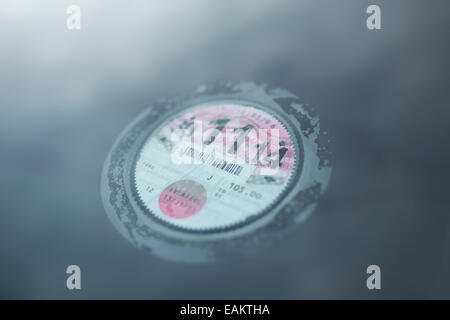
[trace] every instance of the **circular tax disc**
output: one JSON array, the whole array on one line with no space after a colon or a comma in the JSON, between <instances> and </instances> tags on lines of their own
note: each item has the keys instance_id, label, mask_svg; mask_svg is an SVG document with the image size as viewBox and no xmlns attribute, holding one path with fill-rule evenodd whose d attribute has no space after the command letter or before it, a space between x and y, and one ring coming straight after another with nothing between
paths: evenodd
<instances>
[{"instance_id":1,"label":"circular tax disc","mask_svg":"<svg viewBox=\"0 0 450 320\"><path fill-rule=\"evenodd\" d=\"M250 83L221 83L200 87L193 95L180 99L167 99L156 102L135 119L120 135L106 159L101 184L104 207L114 224L125 237L138 246L150 249L159 256L178 261L209 261L236 254L244 246L257 249L259 243L282 235L288 228L305 219L312 211L328 183L331 171L330 155L326 133L320 127L319 119L312 109L289 92Z\"/></svg>"}]
</instances>

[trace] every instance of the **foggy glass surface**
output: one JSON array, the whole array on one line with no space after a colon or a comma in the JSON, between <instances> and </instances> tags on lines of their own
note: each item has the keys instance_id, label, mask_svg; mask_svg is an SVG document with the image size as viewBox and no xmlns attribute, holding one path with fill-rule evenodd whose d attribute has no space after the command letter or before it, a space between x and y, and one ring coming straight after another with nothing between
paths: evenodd
<instances>
[{"instance_id":1,"label":"foggy glass surface","mask_svg":"<svg viewBox=\"0 0 450 320\"><path fill-rule=\"evenodd\" d=\"M77 1L82 11L82 29L70 32L66 27L66 8L72 1L42 1L6 0L0 6L0 298L157 298L162 299L189 298L273 298L405 298L450 297L450 240L447 235L448 217L449 111L449 1L376 1L382 7L382 31L368 31L365 25L368 1L150 1L146 2L104 1ZM204 265L167 262L135 248L116 231L104 212L100 197L100 173L108 151L121 130L155 98L188 93L201 84L218 80L263 82L290 90L318 109L323 123L333 135L334 165L329 188L314 214L293 233L261 251L261 257ZM382 291L373 293L366 289L366 266L380 264L382 272ZM80 265L82 272L82 291L67 291L65 269L70 264Z\"/></svg>"}]
</instances>

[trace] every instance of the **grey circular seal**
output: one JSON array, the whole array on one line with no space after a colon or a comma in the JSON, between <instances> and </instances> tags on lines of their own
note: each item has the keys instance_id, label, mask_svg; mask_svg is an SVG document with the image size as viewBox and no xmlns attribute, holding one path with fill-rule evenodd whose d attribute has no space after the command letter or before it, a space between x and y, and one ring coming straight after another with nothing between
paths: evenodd
<instances>
[{"instance_id":1,"label":"grey circular seal","mask_svg":"<svg viewBox=\"0 0 450 320\"><path fill-rule=\"evenodd\" d=\"M101 193L104 207L110 219L123 236L137 246L151 250L155 255L175 261L200 262L214 261L256 250L260 244L275 239L306 219L314 209L327 186L331 173L331 156L328 133L321 128L319 117L313 109L289 91L253 83L242 83L222 82L200 86L191 96L158 100L137 117L120 135L114 144L106 159L101 178ZM161 125L189 108L210 102L235 102L261 109L277 119L287 130L294 144L296 164L289 181L277 197L261 211L238 223L222 228L195 230L175 226L155 217L142 200L135 186L135 175L136 163L146 141Z\"/></svg>"}]
</instances>

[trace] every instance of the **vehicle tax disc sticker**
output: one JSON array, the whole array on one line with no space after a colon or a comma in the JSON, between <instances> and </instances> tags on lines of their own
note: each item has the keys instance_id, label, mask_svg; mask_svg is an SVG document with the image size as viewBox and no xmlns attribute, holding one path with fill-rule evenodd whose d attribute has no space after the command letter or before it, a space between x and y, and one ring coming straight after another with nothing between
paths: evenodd
<instances>
[{"instance_id":1,"label":"vehicle tax disc sticker","mask_svg":"<svg viewBox=\"0 0 450 320\"><path fill-rule=\"evenodd\" d=\"M140 152L134 172L136 189L140 201L150 214L171 226L193 231L223 230L255 219L280 196L287 187L296 165L295 156L297 151L290 133L280 121L265 111L243 103L228 103L213 102L194 107L171 119L148 138ZM272 169L269 157L276 161Z\"/></svg>"},{"instance_id":2,"label":"vehicle tax disc sticker","mask_svg":"<svg viewBox=\"0 0 450 320\"><path fill-rule=\"evenodd\" d=\"M288 91L250 83L228 83L201 86L192 96L157 101L146 110L123 131L112 148L105 162L101 184L103 202L107 213L120 232L135 245L150 249L157 255L177 261L209 261L236 254L244 247L246 254L268 240L280 237L284 232L305 219L313 210L326 187L331 173L331 157L327 132L321 128L319 118L314 110Z\"/></svg>"}]
</instances>

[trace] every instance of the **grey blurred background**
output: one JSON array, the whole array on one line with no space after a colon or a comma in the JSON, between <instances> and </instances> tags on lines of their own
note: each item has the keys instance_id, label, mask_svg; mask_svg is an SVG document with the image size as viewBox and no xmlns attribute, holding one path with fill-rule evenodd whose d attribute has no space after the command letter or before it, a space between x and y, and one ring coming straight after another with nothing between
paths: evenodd
<instances>
[{"instance_id":1,"label":"grey blurred background","mask_svg":"<svg viewBox=\"0 0 450 320\"><path fill-rule=\"evenodd\" d=\"M283 0L151 1L46 1L3 0L0 5L0 298L65 299L92 298L237 298L297 299L302 298L450 298L450 239L448 235L448 167L450 158L449 63L450 2L446 1ZM219 80L261 81L293 91L307 102L317 106L323 122L334 135L335 164L330 187L317 210L297 231L270 247L262 249L262 257L209 265L193 265L163 261L135 248L117 232L104 213L99 194L99 181L104 159L120 131L155 98L188 93L200 84ZM82 272L82 291L67 291L65 268L71 264L80 265ZM366 266L379 264L382 271L382 291L373 292L366 289ZM365 25L368 4L379 4L382 11L382 31L368 31ZM66 27L66 9L71 3L81 6L81 31L69 31Z\"/></svg>"}]
</instances>

